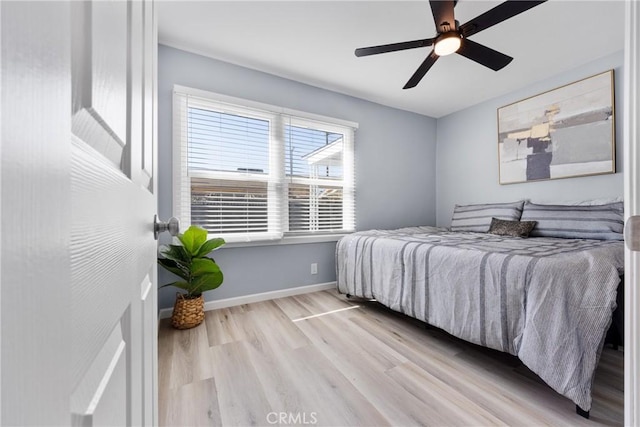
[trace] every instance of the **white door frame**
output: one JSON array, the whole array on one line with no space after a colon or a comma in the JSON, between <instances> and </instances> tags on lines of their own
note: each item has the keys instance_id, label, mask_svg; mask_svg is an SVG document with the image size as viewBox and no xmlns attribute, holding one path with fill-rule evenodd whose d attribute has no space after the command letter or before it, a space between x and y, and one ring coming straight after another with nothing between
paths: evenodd
<instances>
[{"instance_id":1,"label":"white door frame","mask_svg":"<svg viewBox=\"0 0 640 427\"><path fill-rule=\"evenodd\" d=\"M640 151L639 128L640 100L638 94L640 90L639 78L640 68L640 56L638 52L640 48L640 7L636 0L626 0L625 9L624 118L624 145L625 165L624 176L625 214L627 218L640 214ZM625 386L624 390L625 400L625 426L640 426L640 318L639 314L640 304L640 291L638 287L640 280L640 253L625 249Z\"/></svg>"}]
</instances>

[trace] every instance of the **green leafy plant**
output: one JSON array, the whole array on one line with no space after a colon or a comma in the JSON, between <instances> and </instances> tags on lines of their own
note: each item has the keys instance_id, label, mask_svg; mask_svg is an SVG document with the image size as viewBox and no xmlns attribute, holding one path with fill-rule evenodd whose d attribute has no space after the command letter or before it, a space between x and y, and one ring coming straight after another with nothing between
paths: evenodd
<instances>
[{"instance_id":1,"label":"green leafy plant","mask_svg":"<svg viewBox=\"0 0 640 427\"><path fill-rule=\"evenodd\" d=\"M223 274L220 268L213 259L206 257L209 253L223 245L225 241L221 238L207 239L208 232L201 227L191 226L183 234L179 234L178 238L183 245L162 245L159 252L163 256L158 258L159 265L182 279L162 286L174 286L186 291L185 298L196 298L203 292L217 288L223 283Z\"/></svg>"}]
</instances>

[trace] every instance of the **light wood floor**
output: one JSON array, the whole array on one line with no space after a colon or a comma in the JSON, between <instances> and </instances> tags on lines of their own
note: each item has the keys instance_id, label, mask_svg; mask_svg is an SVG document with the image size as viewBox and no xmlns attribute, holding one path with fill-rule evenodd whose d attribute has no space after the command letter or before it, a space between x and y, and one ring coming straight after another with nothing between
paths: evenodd
<instances>
[{"instance_id":1,"label":"light wood floor","mask_svg":"<svg viewBox=\"0 0 640 427\"><path fill-rule=\"evenodd\" d=\"M604 349L595 382L590 421L579 417L572 402L556 393L513 357L464 342L436 329L427 329L422 323L383 308L377 303L348 299L332 290L206 312L206 322L192 330L180 331L172 329L167 319L161 322L159 337L159 370L160 426L330 425L335 426L411 426L415 425L456 426L533 425L578 426L623 425L623 353L609 348Z\"/></svg>"}]
</instances>

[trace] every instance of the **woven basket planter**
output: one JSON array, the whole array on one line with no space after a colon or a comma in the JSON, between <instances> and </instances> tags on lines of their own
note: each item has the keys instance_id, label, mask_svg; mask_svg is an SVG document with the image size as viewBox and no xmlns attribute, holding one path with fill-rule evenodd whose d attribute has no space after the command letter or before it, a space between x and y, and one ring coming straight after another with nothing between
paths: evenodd
<instances>
[{"instance_id":1,"label":"woven basket planter","mask_svg":"<svg viewBox=\"0 0 640 427\"><path fill-rule=\"evenodd\" d=\"M204 313L204 300L202 296L194 298L185 298L183 294L177 293L173 312L171 320L172 326L177 329L188 329L197 326L203 322L205 316Z\"/></svg>"}]
</instances>

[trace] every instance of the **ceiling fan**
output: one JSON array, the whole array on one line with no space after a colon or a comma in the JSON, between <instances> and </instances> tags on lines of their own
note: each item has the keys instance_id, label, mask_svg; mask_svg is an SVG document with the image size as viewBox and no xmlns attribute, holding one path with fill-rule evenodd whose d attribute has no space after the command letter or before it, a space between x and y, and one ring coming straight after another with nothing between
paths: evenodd
<instances>
[{"instance_id":1,"label":"ceiling fan","mask_svg":"<svg viewBox=\"0 0 640 427\"><path fill-rule=\"evenodd\" d=\"M548 0L533 1L509 0L504 2L462 25L454 19L454 7L458 0L429 0L436 27L437 35L432 38L361 48L355 49L355 55L359 57L429 46L434 46L430 54L419 67L403 88L406 89L415 87L439 58L453 53L457 53L480 64L497 71L501 69L511 62L513 58L483 45L472 41L468 37L528 10Z\"/></svg>"}]
</instances>

